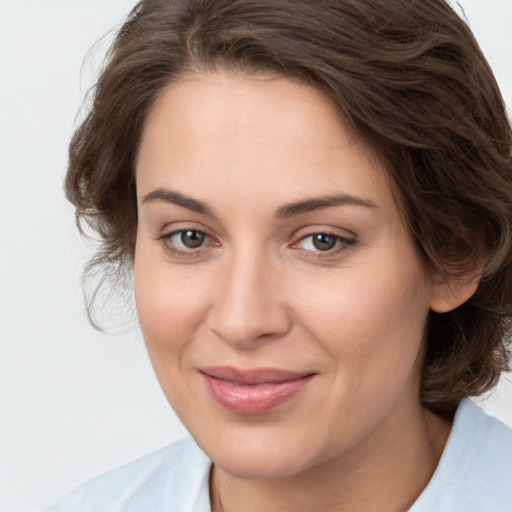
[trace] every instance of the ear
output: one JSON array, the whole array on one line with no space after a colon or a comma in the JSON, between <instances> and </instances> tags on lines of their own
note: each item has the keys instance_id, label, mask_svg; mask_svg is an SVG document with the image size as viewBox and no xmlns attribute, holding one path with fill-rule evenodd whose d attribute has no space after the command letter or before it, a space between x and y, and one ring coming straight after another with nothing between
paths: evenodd
<instances>
[{"instance_id":1,"label":"ear","mask_svg":"<svg viewBox=\"0 0 512 512\"><path fill-rule=\"evenodd\" d=\"M478 271L477 273L473 272L461 276L446 279L436 274L430 302L430 306L432 310L438 313L445 313L455 309L468 300L477 290L481 277L482 271Z\"/></svg>"}]
</instances>

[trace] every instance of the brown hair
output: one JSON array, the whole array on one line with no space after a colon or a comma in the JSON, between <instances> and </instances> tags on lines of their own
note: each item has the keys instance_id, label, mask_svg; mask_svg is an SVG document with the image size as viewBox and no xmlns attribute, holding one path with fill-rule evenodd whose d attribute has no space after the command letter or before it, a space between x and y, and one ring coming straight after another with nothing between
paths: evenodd
<instances>
[{"instance_id":1,"label":"brown hair","mask_svg":"<svg viewBox=\"0 0 512 512\"><path fill-rule=\"evenodd\" d=\"M89 113L72 138L66 185L67 198L75 205L79 226L83 221L102 237L100 250L85 270L87 275L98 271L115 276L132 265L137 219L134 166L146 116L165 86L189 72L206 72L221 68L251 73L265 71L299 79L325 92L386 165L404 204L406 221L427 262L444 276L464 278L480 264L486 263L476 295L454 311L429 316L421 395L425 407L448 417L464 396L478 395L494 386L508 364L507 341L512 315L512 184L511 131L496 81L469 28L443 0L144 0L135 6L111 47L105 67L97 83Z\"/></svg>"}]
</instances>

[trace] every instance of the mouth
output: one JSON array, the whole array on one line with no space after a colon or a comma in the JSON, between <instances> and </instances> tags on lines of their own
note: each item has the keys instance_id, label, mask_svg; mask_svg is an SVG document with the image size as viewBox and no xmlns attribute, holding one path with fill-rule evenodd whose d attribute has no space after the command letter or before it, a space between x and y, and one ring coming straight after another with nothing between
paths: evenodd
<instances>
[{"instance_id":1,"label":"mouth","mask_svg":"<svg viewBox=\"0 0 512 512\"><path fill-rule=\"evenodd\" d=\"M289 401L307 386L316 374L309 372L296 372L285 370L264 368L249 370L241 370L230 367L209 367L200 369L200 371L211 397L223 408L233 413L243 415L259 415L270 411Z\"/></svg>"}]
</instances>

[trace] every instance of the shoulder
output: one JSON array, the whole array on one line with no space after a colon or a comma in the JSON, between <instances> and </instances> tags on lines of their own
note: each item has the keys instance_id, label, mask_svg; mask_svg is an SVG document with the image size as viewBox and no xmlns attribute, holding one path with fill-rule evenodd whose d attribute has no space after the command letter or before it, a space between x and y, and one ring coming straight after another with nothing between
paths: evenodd
<instances>
[{"instance_id":1,"label":"shoulder","mask_svg":"<svg viewBox=\"0 0 512 512\"><path fill-rule=\"evenodd\" d=\"M209 511L208 484L210 461L190 437L170 445L89 481L51 507L47 512L146 512L150 510L154 512L166 511L170 512Z\"/></svg>"},{"instance_id":2,"label":"shoulder","mask_svg":"<svg viewBox=\"0 0 512 512\"><path fill-rule=\"evenodd\" d=\"M456 414L452 430L437 468L429 484L412 508L410 512L425 512L435 510L439 512L481 512L489 510L496 512L512 512L512 430L500 421L488 415L470 400L463 400Z\"/></svg>"}]
</instances>

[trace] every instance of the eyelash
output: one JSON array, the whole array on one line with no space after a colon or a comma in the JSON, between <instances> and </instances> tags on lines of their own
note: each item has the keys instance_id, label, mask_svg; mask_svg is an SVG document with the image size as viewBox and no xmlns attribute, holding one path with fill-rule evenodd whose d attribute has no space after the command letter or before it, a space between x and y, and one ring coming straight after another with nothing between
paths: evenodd
<instances>
[{"instance_id":1,"label":"eyelash","mask_svg":"<svg viewBox=\"0 0 512 512\"><path fill-rule=\"evenodd\" d=\"M349 249L356 241L354 238L349 238L327 231L316 231L303 236L296 242L289 246L300 251L307 257L317 259L322 258L329 258L338 253ZM196 248L189 248L186 250L181 250L172 245L172 237L179 235L183 236L184 233L189 232L204 236L204 241L213 240L213 238L203 231L196 229L180 229L161 235L155 239L161 241L165 249L175 256L185 258L198 256L207 248L203 245ZM306 240L321 235L335 239L335 247L324 251L320 250L302 249L297 246ZM218 245L215 241L212 245Z\"/></svg>"},{"instance_id":2,"label":"eyelash","mask_svg":"<svg viewBox=\"0 0 512 512\"><path fill-rule=\"evenodd\" d=\"M161 241L165 249L169 251L172 254L179 257L192 257L196 256L206 248L202 245L194 249L195 248L189 248L186 250L181 250L172 245L172 237L179 235L183 236L184 233L189 232L195 233L204 236L205 241L209 239L214 240L208 234L203 231L196 229L181 229L170 232L162 235L155 239Z\"/></svg>"},{"instance_id":3,"label":"eyelash","mask_svg":"<svg viewBox=\"0 0 512 512\"><path fill-rule=\"evenodd\" d=\"M317 259L324 258L328 258L338 254L339 253L347 250L357 241L353 238L348 238L332 232L324 231L319 231L310 233L300 238L298 242L294 243L292 247L296 247L303 252L303 254L309 258L313 258ZM333 248L324 251L320 250L301 249L296 246L308 239L312 239L311 243L313 244L313 237L318 236L319 234L334 239L335 244Z\"/></svg>"}]
</instances>

